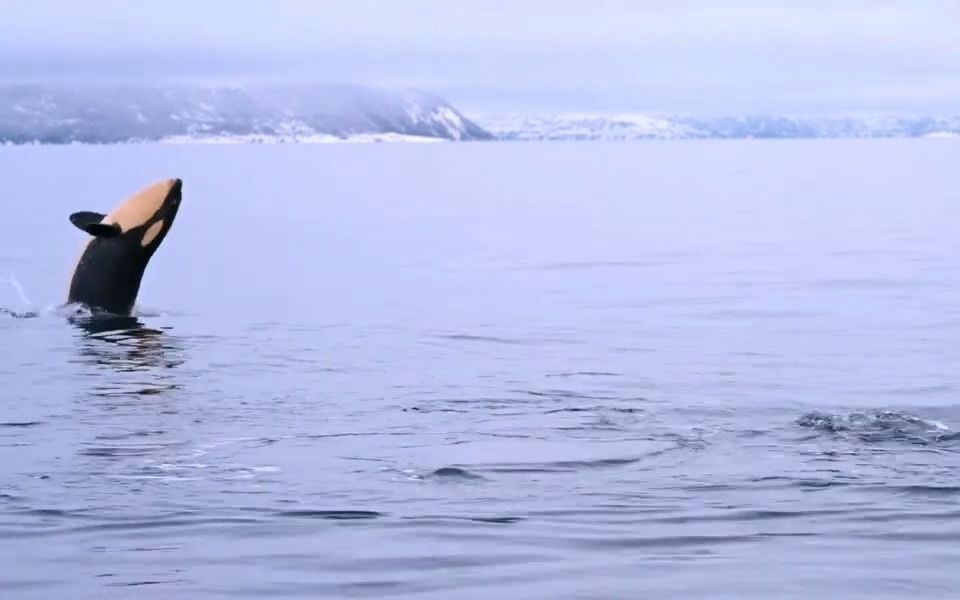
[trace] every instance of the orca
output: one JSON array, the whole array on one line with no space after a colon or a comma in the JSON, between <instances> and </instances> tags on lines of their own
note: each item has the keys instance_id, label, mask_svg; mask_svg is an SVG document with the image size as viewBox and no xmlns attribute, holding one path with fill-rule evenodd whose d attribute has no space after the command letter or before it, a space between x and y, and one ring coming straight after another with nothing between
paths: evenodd
<instances>
[{"instance_id":1,"label":"orca","mask_svg":"<svg viewBox=\"0 0 960 600\"><path fill-rule=\"evenodd\" d=\"M92 237L86 244L72 273L67 300L67 304L81 304L94 312L126 317L132 314L144 272L150 260L172 227L181 203L182 183L181 179L167 179L152 184L127 199L107 214L85 211L72 213L69 218L74 225Z\"/></svg>"}]
</instances>

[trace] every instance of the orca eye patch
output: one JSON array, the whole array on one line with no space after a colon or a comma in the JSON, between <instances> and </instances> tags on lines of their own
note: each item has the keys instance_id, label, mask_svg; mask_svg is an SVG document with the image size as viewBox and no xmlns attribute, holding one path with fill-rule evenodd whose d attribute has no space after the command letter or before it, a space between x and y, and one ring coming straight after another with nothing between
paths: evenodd
<instances>
[{"instance_id":1,"label":"orca eye patch","mask_svg":"<svg viewBox=\"0 0 960 600\"><path fill-rule=\"evenodd\" d=\"M148 246L157 236L162 231L164 224L164 220L162 219L150 226L144 234L141 240L141 246L144 247Z\"/></svg>"}]
</instances>

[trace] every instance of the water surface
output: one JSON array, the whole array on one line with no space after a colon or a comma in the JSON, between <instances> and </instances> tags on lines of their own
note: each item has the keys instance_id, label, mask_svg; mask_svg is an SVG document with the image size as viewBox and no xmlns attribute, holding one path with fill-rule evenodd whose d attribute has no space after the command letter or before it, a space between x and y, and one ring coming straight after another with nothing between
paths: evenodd
<instances>
[{"instance_id":1,"label":"water surface","mask_svg":"<svg viewBox=\"0 0 960 600\"><path fill-rule=\"evenodd\" d=\"M874 140L298 146L144 146L0 148L5 213L0 255L0 583L4 598L195 598L282 597L537 598L953 598L959 588L960 495L960 252L960 145L948 141ZM66 220L76 210L105 210L151 181L172 176L184 178L184 199L178 221L146 272L136 319L109 332L72 325L59 307L84 236Z\"/></svg>"}]
</instances>

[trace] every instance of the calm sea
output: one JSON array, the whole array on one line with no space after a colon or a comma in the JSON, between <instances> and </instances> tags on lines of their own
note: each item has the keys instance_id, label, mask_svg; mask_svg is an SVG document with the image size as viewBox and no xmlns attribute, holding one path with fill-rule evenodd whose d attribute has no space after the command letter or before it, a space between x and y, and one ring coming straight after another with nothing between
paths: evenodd
<instances>
[{"instance_id":1,"label":"calm sea","mask_svg":"<svg viewBox=\"0 0 960 600\"><path fill-rule=\"evenodd\" d=\"M610 142L323 145L0 147L0 402L0 596L5 599L93 598L458 598L856 599L957 598L960 586L960 144L950 140ZM182 177L184 196L177 222L146 272L136 322L98 333L70 323L62 307L70 271L86 238L66 218L76 210L104 211L147 184L165 177Z\"/></svg>"}]
</instances>

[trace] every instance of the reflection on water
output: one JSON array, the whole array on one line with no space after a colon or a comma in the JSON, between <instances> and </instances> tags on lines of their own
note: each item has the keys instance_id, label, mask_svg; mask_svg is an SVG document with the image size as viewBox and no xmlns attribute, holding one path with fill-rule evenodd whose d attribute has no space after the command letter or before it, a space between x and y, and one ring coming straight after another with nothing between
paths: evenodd
<instances>
[{"instance_id":1,"label":"reflection on water","mask_svg":"<svg viewBox=\"0 0 960 600\"><path fill-rule=\"evenodd\" d=\"M90 374L96 379L89 392L95 395L123 395L127 394L144 395L157 394L180 388L170 371L184 363L183 350L176 337L165 331L148 327L134 316L96 315L71 318L70 322L83 332L77 339L79 345L77 355L80 363L96 367L98 371Z\"/></svg>"}]
</instances>

